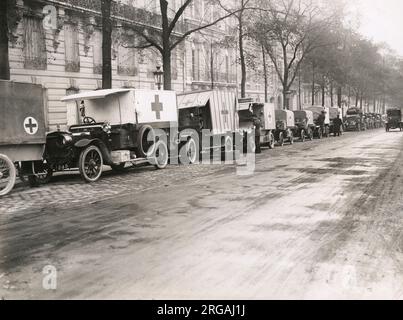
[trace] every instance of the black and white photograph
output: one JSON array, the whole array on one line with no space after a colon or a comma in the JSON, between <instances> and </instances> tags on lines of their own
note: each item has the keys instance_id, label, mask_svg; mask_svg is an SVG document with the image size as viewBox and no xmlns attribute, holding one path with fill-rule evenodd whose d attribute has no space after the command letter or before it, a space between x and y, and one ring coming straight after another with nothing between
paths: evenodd
<instances>
[{"instance_id":1,"label":"black and white photograph","mask_svg":"<svg viewBox=\"0 0 403 320\"><path fill-rule=\"evenodd\" d=\"M399 300L403 298L403 6L402 0L0 0L0 300L115 300L154 301L148 315L137 319L250 319L252 310L247 301L302 300ZM199 301L198 307L185 303Z\"/></svg>"}]
</instances>

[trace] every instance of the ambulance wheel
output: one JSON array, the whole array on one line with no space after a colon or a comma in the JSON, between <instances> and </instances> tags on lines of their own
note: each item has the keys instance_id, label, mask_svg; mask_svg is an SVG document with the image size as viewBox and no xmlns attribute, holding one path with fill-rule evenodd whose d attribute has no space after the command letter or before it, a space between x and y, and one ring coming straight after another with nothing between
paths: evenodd
<instances>
[{"instance_id":1,"label":"ambulance wheel","mask_svg":"<svg viewBox=\"0 0 403 320\"><path fill-rule=\"evenodd\" d=\"M283 132L280 132L279 135L278 142L279 146L284 146L284 136Z\"/></svg>"},{"instance_id":2,"label":"ambulance wheel","mask_svg":"<svg viewBox=\"0 0 403 320\"><path fill-rule=\"evenodd\" d=\"M301 134L300 132L301 138L301 142L305 142L305 130L301 130Z\"/></svg>"},{"instance_id":3,"label":"ambulance wheel","mask_svg":"<svg viewBox=\"0 0 403 320\"><path fill-rule=\"evenodd\" d=\"M91 145L86 148L81 152L79 160L79 170L82 178L88 183L95 182L99 179L102 173L103 168L103 159L102 154L99 148L95 145Z\"/></svg>"},{"instance_id":4,"label":"ambulance wheel","mask_svg":"<svg viewBox=\"0 0 403 320\"><path fill-rule=\"evenodd\" d=\"M153 157L153 162L154 166L158 169L165 169L168 164L169 159L169 155L167 146L165 142L159 139L153 147L154 156Z\"/></svg>"},{"instance_id":5,"label":"ambulance wheel","mask_svg":"<svg viewBox=\"0 0 403 320\"><path fill-rule=\"evenodd\" d=\"M311 141L312 141L314 137L313 133L314 132L310 129L308 133L309 139Z\"/></svg>"},{"instance_id":6,"label":"ambulance wheel","mask_svg":"<svg viewBox=\"0 0 403 320\"><path fill-rule=\"evenodd\" d=\"M190 164L195 164L197 160L198 152L198 148L195 139L191 137L187 142L185 146L186 148L186 155L187 159L186 161Z\"/></svg>"},{"instance_id":7,"label":"ambulance wheel","mask_svg":"<svg viewBox=\"0 0 403 320\"><path fill-rule=\"evenodd\" d=\"M151 148L155 146L156 139L155 135L154 130L150 125L145 125L140 128L138 136L138 143L140 155L146 159L147 155L151 152L152 154L152 150ZM153 138L149 140L148 141L148 137Z\"/></svg>"},{"instance_id":8,"label":"ambulance wheel","mask_svg":"<svg viewBox=\"0 0 403 320\"><path fill-rule=\"evenodd\" d=\"M120 173L125 171L126 162L121 162L123 163L115 164L111 164L110 166L113 171L116 172Z\"/></svg>"},{"instance_id":9,"label":"ambulance wheel","mask_svg":"<svg viewBox=\"0 0 403 320\"><path fill-rule=\"evenodd\" d=\"M0 196L2 196L8 194L13 188L15 184L16 180L16 169L14 164L7 156L0 154Z\"/></svg>"},{"instance_id":10,"label":"ambulance wheel","mask_svg":"<svg viewBox=\"0 0 403 320\"><path fill-rule=\"evenodd\" d=\"M270 132L269 135L269 145L268 143L269 149L274 149L275 145L275 138L272 132Z\"/></svg>"}]
</instances>

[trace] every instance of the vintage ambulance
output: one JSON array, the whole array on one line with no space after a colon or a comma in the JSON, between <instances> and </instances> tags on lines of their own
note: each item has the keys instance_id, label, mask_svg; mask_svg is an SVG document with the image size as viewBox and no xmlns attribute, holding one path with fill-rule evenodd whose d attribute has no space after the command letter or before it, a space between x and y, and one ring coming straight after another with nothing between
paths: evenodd
<instances>
[{"instance_id":1,"label":"vintage ambulance","mask_svg":"<svg viewBox=\"0 0 403 320\"><path fill-rule=\"evenodd\" d=\"M208 90L186 93L177 94L179 114L179 128L182 137L184 134L187 138L187 150L189 150L189 162L192 163L196 162L200 153L211 155L214 151L222 153L231 153L234 151L235 133L239 131L239 123L237 111L237 99L235 91L225 90Z\"/></svg>"},{"instance_id":2,"label":"vintage ambulance","mask_svg":"<svg viewBox=\"0 0 403 320\"><path fill-rule=\"evenodd\" d=\"M298 111L293 111L294 113L296 128L296 136L298 136L303 143L307 137L309 140L313 140L315 133L316 129L316 125L314 123L314 119L313 112L308 110L296 110Z\"/></svg>"},{"instance_id":3,"label":"vintage ambulance","mask_svg":"<svg viewBox=\"0 0 403 320\"><path fill-rule=\"evenodd\" d=\"M275 110L275 117L276 123L275 138L277 142L280 146L284 145L285 140L288 140L290 144L293 144L294 142L295 120L293 111L288 110Z\"/></svg>"},{"instance_id":4,"label":"vintage ambulance","mask_svg":"<svg viewBox=\"0 0 403 320\"><path fill-rule=\"evenodd\" d=\"M60 171L73 168L78 169L83 179L87 182L97 181L101 177L103 165L109 165L115 170L122 170L127 163L137 164L149 163L161 169L167 166L169 159L169 149L170 139L177 139L170 136L170 128L177 128L178 117L175 91L167 91L129 89L124 88L120 89L109 89L86 92L65 96L61 100L65 102L75 102L80 111L82 119L80 123L71 126L67 132L56 131L47 135L45 159L53 171Z\"/></svg>"},{"instance_id":5,"label":"vintage ambulance","mask_svg":"<svg viewBox=\"0 0 403 320\"><path fill-rule=\"evenodd\" d=\"M43 97L43 90L42 86L28 83L21 83L10 81L0 81L0 196L6 194L12 190L16 181L17 172L20 177L27 176L30 182L35 180L37 176L43 175L48 176L42 162L46 139L46 130Z\"/></svg>"},{"instance_id":6,"label":"vintage ambulance","mask_svg":"<svg viewBox=\"0 0 403 320\"><path fill-rule=\"evenodd\" d=\"M273 103L260 103L254 102L252 98L243 98L238 100L238 105L239 127L244 133L250 133L254 129L256 129L256 122L258 122L258 126L261 131L253 135L255 137L260 139L254 142L256 144L260 143L261 146L267 146L271 149L274 148L275 140L274 133L276 128L275 115L275 107Z\"/></svg>"}]
</instances>

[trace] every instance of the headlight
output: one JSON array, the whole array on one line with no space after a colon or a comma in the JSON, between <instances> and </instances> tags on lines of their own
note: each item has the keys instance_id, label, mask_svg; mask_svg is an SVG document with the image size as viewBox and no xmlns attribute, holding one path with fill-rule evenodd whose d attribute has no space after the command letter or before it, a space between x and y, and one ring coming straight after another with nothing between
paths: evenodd
<instances>
[{"instance_id":1,"label":"headlight","mask_svg":"<svg viewBox=\"0 0 403 320\"><path fill-rule=\"evenodd\" d=\"M104 123L103 127L103 131L109 134L111 133L111 125L108 123Z\"/></svg>"},{"instance_id":2,"label":"headlight","mask_svg":"<svg viewBox=\"0 0 403 320\"><path fill-rule=\"evenodd\" d=\"M69 135L62 135L62 145L67 145L71 144L73 140L71 136Z\"/></svg>"}]
</instances>

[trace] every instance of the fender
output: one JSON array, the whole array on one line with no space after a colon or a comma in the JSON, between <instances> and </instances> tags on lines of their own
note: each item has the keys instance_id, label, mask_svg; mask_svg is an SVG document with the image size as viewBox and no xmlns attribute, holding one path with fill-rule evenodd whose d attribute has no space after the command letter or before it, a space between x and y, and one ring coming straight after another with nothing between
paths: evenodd
<instances>
[{"instance_id":1,"label":"fender","mask_svg":"<svg viewBox=\"0 0 403 320\"><path fill-rule=\"evenodd\" d=\"M110 152L104 143L99 139L83 139L78 141L73 145L77 148L84 148L92 144L95 145L101 149L102 155L104 159L104 163L108 165L113 163L110 153Z\"/></svg>"}]
</instances>

